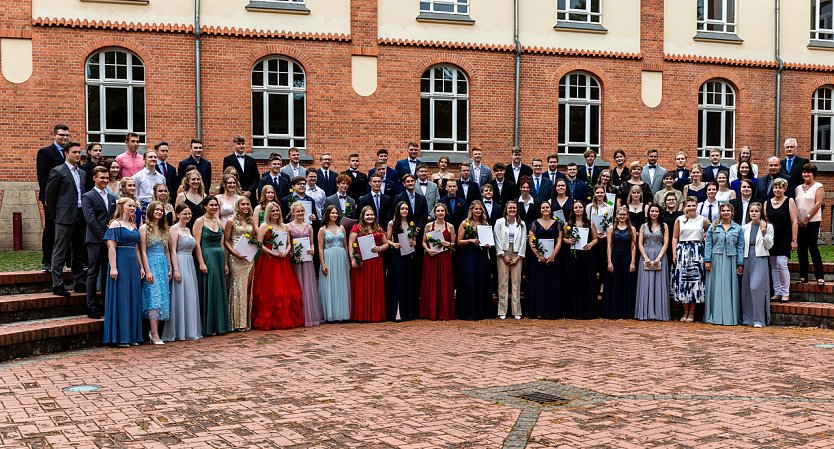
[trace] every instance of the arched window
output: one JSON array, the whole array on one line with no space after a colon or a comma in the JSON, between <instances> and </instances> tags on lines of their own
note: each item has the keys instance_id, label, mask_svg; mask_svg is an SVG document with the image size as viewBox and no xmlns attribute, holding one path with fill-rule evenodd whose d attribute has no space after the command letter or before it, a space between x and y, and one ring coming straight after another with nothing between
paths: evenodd
<instances>
[{"instance_id":1,"label":"arched window","mask_svg":"<svg viewBox=\"0 0 834 449\"><path fill-rule=\"evenodd\" d=\"M710 149L717 148L722 151L722 158L730 159L734 158L735 116L736 105L734 88L728 83L714 78L702 84L699 91L698 116L699 133L698 138L698 149L699 157L708 158Z\"/></svg>"},{"instance_id":2,"label":"arched window","mask_svg":"<svg viewBox=\"0 0 834 449\"><path fill-rule=\"evenodd\" d=\"M132 132L139 134L143 146L145 142L145 71L143 63L140 58L133 54L121 49L104 49L91 55L86 64L87 142L102 142L105 155L118 154L124 150L125 133Z\"/></svg>"},{"instance_id":3,"label":"arched window","mask_svg":"<svg viewBox=\"0 0 834 449\"><path fill-rule=\"evenodd\" d=\"M271 57L257 62L252 71L252 127L253 151L264 150L268 152L276 150L286 150L291 147L306 148L306 76L301 65L290 59L282 57Z\"/></svg>"},{"instance_id":4,"label":"arched window","mask_svg":"<svg viewBox=\"0 0 834 449\"><path fill-rule=\"evenodd\" d=\"M832 107L832 97L834 97L834 86L829 85L818 88L814 94L812 104L812 136L811 161L825 161L829 162L834 160L834 133L832 130L832 121L834 118L834 107Z\"/></svg>"},{"instance_id":5,"label":"arched window","mask_svg":"<svg viewBox=\"0 0 834 449\"><path fill-rule=\"evenodd\" d=\"M589 74L581 72L574 72L566 75L560 80L559 89L558 132L558 145L560 154L582 155L589 147L599 153L600 142L601 98L601 89L598 80Z\"/></svg>"},{"instance_id":6,"label":"arched window","mask_svg":"<svg viewBox=\"0 0 834 449\"><path fill-rule=\"evenodd\" d=\"M468 110L469 100L468 82L465 74L460 70L452 66L443 65L430 68L423 73L420 84L421 92L421 150L426 151L457 151L464 152L468 151L469 114Z\"/></svg>"}]
</instances>

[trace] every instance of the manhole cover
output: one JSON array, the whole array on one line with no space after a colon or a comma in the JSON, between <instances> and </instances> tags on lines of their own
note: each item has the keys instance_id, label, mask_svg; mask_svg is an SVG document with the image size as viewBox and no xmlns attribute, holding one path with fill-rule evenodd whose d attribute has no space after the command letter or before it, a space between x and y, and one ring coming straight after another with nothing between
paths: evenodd
<instances>
[{"instance_id":1,"label":"manhole cover","mask_svg":"<svg viewBox=\"0 0 834 449\"><path fill-rule=\"evenodd\" d=\"M815 344L814 347L820 349L834 349L834 344Z\"/></svg>"},{"instance_id":2,"label":"manhole cover","mask_svg":"<svg viewBox=\"0 0 834 449\"><path fill-rule=\"evenodd\" d=\"M541 392L531 392L516 395L515 396L526 401L535 402L539 404L548 405L562 405L571 401L566 398L547 393Z\"/></svg>"},{"instance_id":3,"label":"manhole cover","mask_svg":"<svg viewBox=\"0 0 834 449\"><path fill-rule=\"evenodd\" d=\"M83 393L96 391L101 389L103 387L96 385L77 385L64 388L64 391L70 392Z\"/></svg>"}]
</instances>

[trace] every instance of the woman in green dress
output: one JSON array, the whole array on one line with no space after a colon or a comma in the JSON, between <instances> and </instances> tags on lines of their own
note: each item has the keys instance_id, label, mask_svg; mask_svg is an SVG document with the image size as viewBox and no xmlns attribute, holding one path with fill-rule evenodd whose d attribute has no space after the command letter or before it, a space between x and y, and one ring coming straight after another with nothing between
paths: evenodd
<instances>
[{"instance_id":1,"label":"woman in green dress","mask_svg":"<svg viewBox=\"0 0 834 449\"><path fill-rule=\"evenodd\" d=\"M205 214L194 222L193 232L196 242L196 255L199 268L199 293L203 335L209 335L223 334L230 331L230 323L226 277L229 271L222 245L224 233L219 218L219 204L216 198L210 195L204 200Z\"/></svg>"}]
</instances>

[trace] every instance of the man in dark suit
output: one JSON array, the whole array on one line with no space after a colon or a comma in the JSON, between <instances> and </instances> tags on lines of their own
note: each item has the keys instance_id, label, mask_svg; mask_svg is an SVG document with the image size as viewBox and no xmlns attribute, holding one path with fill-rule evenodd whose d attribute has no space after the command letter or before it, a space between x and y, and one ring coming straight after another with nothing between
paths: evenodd
<instances>
[{"instance_id":1,"label":"man in dark suit","mask_svg":"<svg viewBox=\"0 0 834 449\"><path fill-rule=\"evenodd\" d=\"M85 174L78 166L81 159L81 148L79 142L69 142L64 147L65 163L53 168L50 172L46 188L45 203L50 215L55 218L55 239L51 263L53 287L53 293L62 296L70 296L69 292L65 289L63 277L63 269L66 256L71 244L73 253L72 269L75 281L75 291L79 293L85 292L85 277L84 268L86 264L86 252L84 246L84 236L85 230L83 214L81 210L81 197L84 190Z\"/></svg>"},{"instance_id":2,"label":"man in dark suit","mask_svg":"<svg viewBox=\"0 0 834 449\"><path fill-rule=\"evenodd\" d=\"M472 201L481 199L481 196L478 184L473 180L471 178L471 169L469 164L461 164L459 168L459 179L456 180L457 186L457 196L465 201L467 205L472 203Z\"/></svg>"},{"instance_id":3,"label":"man in dark suit","mask_svg":"<svg viewBox=\"0 0 834 449\"><path fill-rule=\"evenodd\" d=\"M357 153L349 154L349 168L341 173L350 177L351 180L347 194L356 201L363 195L365 194L368 189L368 176L359 171L359 156ZM338 177L337 179L337 187L338 185Z\"/></svg>"},{"instance_id":4,"label":"man in dark suit","mask_svg":"<svg viewBox=\"0 0 834 449\"><path fill-rule=\"evenodd\" d=\"M48 209L45 205L44 199L48 180L52 169L63 164L64 164L64 155L63 146L69 142L70 134L69 129L66 125L58 124L53 127L53 136L54 140L52 144L38 150L36 158L36 169L39 188L38 200L42 203L44 212L44 227L42 235L42 271L46 272L51 270L51 263L55 233L55 224L54 217L49 215Z\"/></svg>"},{"instance_id":5,"label":"man in dark suit","mask_svg":"<svg viewBox=\"0 0 834 449\"><path fill-rule=\"evenodd\" d=\"M400 188L396 185L402 183L393 179L387 174L392 171L383 162L377 161L375 167L368 176L369 180L375 174L380 174L381 184L380 188L382 193L393 199L400 190ZM371 187L369 183L368 190L364 193L368 194L371 190Z\"/></svg>"},{"instance_id":6,"label":"man in dark suit","mask_svg":"<svg viewBox=\"0 0 834 449\"><path fill-rule=\"evenodd\" d=\"M357 201L349 195L349 190L352 180L350 175L343 173L337 177L337 193L326 198L323 209L326 209L328 205L332 205L340 211L343 217L355 219L358 213Z\"/></svg>"},{"instance_id":7,"label":"man in dark suit","mask_svg":"<svg viewBox=\"0 0 834 449\"><path fill-rule=\"evenodd\" d=\"M316 170L317 176L317 180L316 185L324 192L326 196L330 196L336 193L337 189L337 185L336 181L338 173L330 169L332 158L331 154L327 153L323 153L319 156L320 168Z\"/></svg>"},{"instance_id":8,"label":"man in dark suit","mask_svg":"<svg viewBox=\"0 0 834 449\"><path fill-rule=\"evenodd\" d=\"M203 157L204 153L204 147L202 141L197 139L191 139L190 146L191 155L187 158L179 162L177 169L178 176L178 183L182 184L182 179L185 175L186 168L190 165L194 165L202 177L205 192L210 192L211 179L212 173L211 163ZM170 195L175 196L175 192Z\"/></svg>"},{"instance_id":9,"label":"man in dark suit","mask_svg":"<svg viewBox=\"0 0 834 449\"><path fill-rule=\"evenodd\" d=\"M239 184L244 196L249 197L253 202L257 195L258 186L261 177L255 159L245 153L245 138L239 134L233 137L234 149L233 153L225 157L223 161L223 170L230 166L234 167L238 175Z\"/></svg>"},{"instance_id":10,"label":"man in dark suit","mask_svg":"<svg viewBox=\"0 0 834 449\"><path fill-rule=\"evenodd\" d=\"M102 147L100 143L94 142L88 144L85 150L85 155L86 159L84 163L79 166L85 172L86 176L85 183L86 191L89 191L94 186L93 177L93 169L98 166L104 166L104 160L102 157Z\"/></svg>"},{"instance_id":11,"label":"man in dark suit","mask_svg":"<svg viewBox=\"0 0 834 449\"><path fill-rule=\"evenodd\" d=\"M547 156L547 160L548 170L544 174L544 176L548 177L553 185L555 186L556 181L559 179L566 179L566 175L558 170L558 154L554 153Z\"/></svg>"},{"instance_id":12,"label":"man in dark suit","mask_svg":"<svg viewBox=\"0 0 834 449\"><path fill-rule=\"evenodd\" d=\"M494 189L492 185L488 183L481 187L482 200L484 207L487 220L491 226L494 226L498 218L502 218L503 214L503 205L494 198Z\"/></svg>"},{"instance_id":13,"label":"man in dark suit","mask_svg":"<svg viewBox=\"0 0 834 449\"><path fill-rule=\"evenodd\" d=\"M447 195L438 200L438 203L442 203L445 204L448 212L445 218L447 222L453 225L456 231L461 223L466 219L468 212L468 203L459 197L458 196L458 184L453 182L448 182L446 185Z\"/></svg>"},{"instance_id":14,"label":"man in dark suit","mask_svg":"<svg viewBox=\"0 0 834 449\"><path fill-rule=\"evenodd\" d=\"M591 186L596 185L598 177L602 170L600 166L595 166L595 161L597 154L595 150L589 148L583 154L586 164L578 170L577 178Z\"/></svg>"},{"instance_id":15,"label":"man in dark suit","mask_svg":"<svg viewBox=\"0 0 834 449\"><path fill-rule=\"evenodd\" d=\"M402 182L403 178L407 173L416 176L416 167L422 162L419 158L420 153L419 146L414 142L409 142L407 151L408 153L408 158L397 161L394 171L395 171L396 179L400 182Z\"/></svg>"},{"instance_id":16,"label":"man in dark suit","mask_svg":"<svg viewBox=\"0 0 834 449\"><path fill-rule=\"evenodd\" d=\"M767 167L768 171L766 175L762 176L758 181L755 196L759 201L766 201L774 197L772 188L773 186L773 181L778 178L785 178L785 175L781 171L781 166L779 158L775 156L771 156L767 161Z\"/></svg>"},{"instance_id":17,"label":"man in dark suit","mask_svg":"<svg viewBox=\"0 0 834 449\"><path fill-rule=\"evenodd\" d=\"M382 179L384 168L384 167L373 174L369 177L370 192L360 198L359 203L359 208L360 212L365 206L370 206L374 209L378 223L384 229L391 218L393 206L392 201L392 197L382 192Z\"/></svg>"},{"instance_id":18,"label":"man in dark suit","mask_svg":"<svg viewBox=\"0 0 834 449\"><path fill-rule=\"evenodd\" d=\"M570 196L575 200L583 202L583 204L587 204L590 200L588 197L590 193L587 184L577 178L577 167L575 163L568 163L566 170L566 179L570 193Z\"/></svg>"},{"instance_id":19,"label":"man in dark suit","mask_svg":"<svg viewBox=\"0 0 834 449\"><path fill-rule=\"evenodd\" d=\"M86 293L87 313L89 318L101 318L104 311L103 301L97 295L96 286L100 283L102 293L106 291L106 283L109 277L108 262L108 249L103 240L110 219L116 207L116 197L106 189L109 182L109 176L108 169L104 167L94 167L93 172L94 187L81 197L83 218L87 224L85 240L88 260L87 289Z\"/></svg>"},{"instance_id":20,"label":"man in dark suit","mask_svg":"<svg viewBox=\"0 0 834 449\"><path fill-rule=\"evenodd\" d=\"M689 169L687 167L687 158L685 152L678 152L675 157L676 167L672 171L675 175L675 181L674 188L680 191L683 191L684 186L689 185L691 182Z\"/></svg>"},{"instance_id":21,"label":"man in dark suit","mask_svg":"<svg viewBox=\"0 0 834 449\"><path fill-rule=\"evenodd\" d=\"M712 182L716 181L717 174L721 171L726 171L729 176L729 167L725 166L720 163L722 152L717 148L712 148L709 152L709 157L711 164L702 168L703 173L702 178L702 182Z\"/></svg>"},{"instance_id":22,"label":"man in dark suit","mask_svg":"<svg viewBox=\"0 0 834 449\"><path fill-rule=\"evenodd\" d=\"M419 193L416 189L417 182L415 176L407 173L403 177L404 191L397 196L393 201L392 218L397 216L396 205L402 201L409 204L414 218L415 226L423 230L428 220L429 212L427 201L425 196ZM421 167L425 165L421 164Z\"/></svg>"},{"instance_id":23,"label":"man in dark suit","mask_svg":"<svg viewBox=\"0 0 834 449\"><path fill-rule=\"evenodd\" d=\"M499 162L494 164L492 169L494 178L489 184L493 187L494 195L497 201L504 205L511 200L515 200L519 198L520 193L516 185L513 181L507 180L505 176L506 171L503 163Z\"/></svg>"},{"instance_id":24,"label":"man in dark suit","mask_svg":"<svg viewBox=\"0 0 834 449\"><path fill-rule=\"evenodd\" d=\"M174 204L179 186L178 181L177 171L174 166L167 162L169 155L169 144L163 141L153 145L157 153L157 160L156 171L162 174L169 191L169 203Z\"/></svg>"},{"instance_id":25,"label":"man in dark suit","mask_svg":"<svg viewBox=\"0 0 834 449\"><path fill-rule=\"evenodd\" d=\"M546 176L542 173L543 167L543 161L539 158L534 158L532 161L532 165L533 173L531 179L531 194L534 198L535 202L540 203L549 200L553 193L553 185L548 176Z\"/></svg>"},{"instance_id":26,"label":"man in dark suit","mask_svg":"<svg viewBox=\"0 0 834 449\"><path fill-rule=\"evenodd\" d=\"M284 218L284 222L287 223L293 220L292 213L290 207L297 202L306 202L310 204L311 213L305 217L307 222L313 226L314 230L314 236L319 226L314 199L306 194L306 189L307 181L305 177L299 176L292 179L292 192L281 198L282 213ZM311 241L311 245L316 243Z\"/></svg>"},{"instance_id":27,"label":"man in dark suit","mask_svg":"<svg viewBox=\"0 0 834 449\"><path fill-rule=\"evenodd\" d=\"M532 176L532 167L522 163L522 153L520 148L517 147L512 150L512 159L510 163L505 166L505 178L511 181L515 184L518 185L520 179L525 176Z\"/></svg>"},{"instance_id":28,"label":"man in dark suit","mask_svg":"<svg viewBox=\"0 0 834 449\"><path fill-rule=\"evenodd\" d=\"M372 175L376 170L377 164L382 163L386 169L386 173L383 179L386 182L392 182L392 185L397 184L401 182L397 177L396 173L391 167L387 166L387 162L389 155L387 149L382 148L377 151L377 160L374 164L374 168L368 171L368 176Z\"/></svg>"},{"instance_id":29,"label":"man in dark suit","mask_svg":"<svg viewBox=\"0 0 834 449\"><path fill-rule=\"evenodd\" d=\"M785 159L781 160L780 165L780 172L784 178L788 181L788 189L785 194L792 199L795 195L796 187L803 183L802 173L802 169L810 160L797 155L797 140L794 138L789 138L784 141Z\"/></svg>"},{"instance_id":30,"label":"man in dark suit","mask_svg":"<svg viewBox=\"0 0 834 449\"><path fill-rule=\"evenodd\" d=\"M270 155L268 162L269 164L269 171L262 176L259 182L257 189L258 199L260 199L262 189L266 185L271 185L275 190L275 198L280 199L289 194L290 187L290 179L283 173L281 173L282 158L279 154L275 153Z\"/></svg>"}]
</instances>

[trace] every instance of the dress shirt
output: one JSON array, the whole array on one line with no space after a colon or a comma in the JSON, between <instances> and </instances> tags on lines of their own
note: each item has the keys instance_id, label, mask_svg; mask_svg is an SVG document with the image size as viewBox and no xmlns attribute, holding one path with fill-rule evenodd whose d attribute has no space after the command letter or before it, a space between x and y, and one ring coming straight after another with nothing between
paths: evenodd
<instances>
[{"instance_id":1,"label":"dress shirt","mask_svg":"<svg viewBox=\"0 0 834 449\"><path fill-rule=\"evenodd\" d=\"M158 162L157 165L159 172L164 176L162 177L167 177L167 163L163 161L164 162ZM175 192L169 192L169 195L174 195L177 193Z\"/></svg>"},{"instance_id":2,"label":"dress shirt","mask_svg":"<svg viewBox=\"0 0 834 449\"><path fill-rule=\"evenodd\" d=\"M346 209L347 199L347 195L343 195L339 194L338 196L341 209L342 213L344 214Z\"/></svg>"},{"instance_id":3,"label":"dress shirt","mask_svg":"<svg viewBox=\"0 0 834 449\"><path fill-rule=\"evenodd\" d=\"M429 181L419 181L418 184L422 191L424 196L426 195L428 184Z\"/></svg>"},{"instance_id":4,"label":"dress shirt","mask_svg":"<svg viewBox=\"0 0 834 449\"><path fill-rule=\"evenodd\" d=\"M511 170L512 168L514 174L514 178L517 184L520 181L519 178L521 168L521 164L517 167L511 164Z\"/></svg>"},{"instance_id":5,"label":"dress shirt","mask_svg":"<svg viewBox=\"0 0 834 449\"><path fill-rule=\"evenodd\" d=\"M468 197L468 190L469 186L467 181L460 180L462 181L461 186L463 194L463 197L466 198Z\"/></svg>"},{"instance_id":6,"label":"dress shirt","mask_svg":"<svg viewBox=\"0 0 834 449\"><path fill-rule=\"evenodd\" d=\"M133 177L137 187L137 199L142 203L146 203L151 201L153 197L153 188L157 183L166 184L165 176L155 170L143 169L134 175Z\"/></svg>"},{"instance_id":7,"label":"dress shirt","mask_svg":"<svg viewBox=\"0 0 834 449\"><path fill-rule=\"evenodd\" d=\"M322 218L322 214L325 200L326 200L326 195L324 191L315 185L311 186L308 185L306 192L306 195L312 198L315 205L316 213L317 217Z\"/></svg>"},{"instance_id":8,"label":"dress shirt","mask_svg":"<svg viewBox=\"0 0 834 449\"><path fill-rule=\"evenodd\" d=\"M714 179L717 178L717 174L719 173L720 169L720 164L718 165L712 165L709 167L713 172L713 177Z\"/></svg>"},{"instance_id":9,"label":"dress shirt","mask_svg":"<svg viewBox=\"0 0 834 449\"><path fill-rule=\"evenodd\" d=\"M330 172L330 171L326 169L322 169L322 175L323 179L325 182L329 182Z\"/></svg>"},{"instance_id":10,"label":"dress shirt","mask_svg":"<svg viewBox=\"0 0 834 449\"><path fill-rule=\"evenodd\" d=\"M483 202L485 208L488 215L491 216L492 214L493 201L488 199L484 199Z\"/></svg>"},{"instance_id":11,"label":"dress shirt","mask_svg":"<svg viewBox=\"0 0 834 449\"><path fill-rule=\"evenodd\" d=\"M649 163L648 168L650 179L650 183L653 184L654 182L655 175L656 171L656 165L654 164L650 164Z\"/></svg>"},{"instance_id":12,"label":"dress shirt","mask_svg":"<svg viewBox=\"0 0 834 449\"><path fill-rule=\"evenodd\" d=\"M538 195L540 190L541 181L541 177L540 176L536 176L535 178L534 176L534 182L535 194Z\"/></svg>"},{"instance_id":13,"label":"dress shirt","mask_svg":"<svg viewBox=\"0 0 834 449\"><path fill-rule=\"evenodd\" d=\"M719 212L721 204L717 200L711 203L707 201L700 203L698 210L698 214L706 218L711 222L713 222L717 220L719 216Z\"/></svg>"},{"instance_id":14,"label":"dress shirt","mask_svg":"<svg viewBox=\"0 0 834 449\"><path fill-rule=\"evenodd\" d=\"M588 180L589 184L590 183L593 177L593 166L587 167L589 166L585 166L586 176Z\"/></svg>"},{"instance_id":15,"label":"dress shirt","mask_svg":"<svg viewBox=\"0 0 834 449\"><path fill-rule=\"evenodd\" d=\"M745 224L747 219L746 214L747 216L747 210L751 200L752 200L752 197L748 199L741 198L741 202L742 206L741 208L742 216L741 225Z\"/></svg>"},{"instance_id":16,"label":"dress shirt","mask_svg":"<svg viewBox=\"0 0 834 449\"><path fill-rule=\"evenodd\" d=\"M98 193L104 203L105 207L105 210L107 210L108 214L112 212L109 209L108 199L106 190L101 190L96 187L92 188Z\"/></svg>"},{"instance_id":17,"label":"dress shirt","mask_svg":"<svg viewBox=\"0 0 834 449\"><path fill-rule=\"evenodd\" d=\"M416 170L417 160L415 159L409 159L411 158L408 159L409 169L411 174L414 175L416 174Z\"/></svg>"},{"instance_id":18,"label":"dress shirt","mask_svg":"<svg viewBox=\"0 0 834 449\"><path fill-rule=\"evenodd\" d=\"M473 162L472 167L472 174L475 181L479 186L480 187L481 174L482 164L477 165L477 167Z\"/></svg>"},{"instance_id":19,"label":"dress shirt","mask_svg":"<svg viewBox=\"0 0 834 449\"><path fill-rule=\"evenodd\" d=\"M412 192L406 192L408 196L411 208L412 213L414 212L415 208L415 198L413 190Z\"/></svg>"},{"instance_id":20,"label":"dress shirt","mask_svg":"<svg viewBox=\"0 0 834 449\"><path fill-rule=\"evenodd\" d=\"M241 172L240 174L242 175L245 169L245 154L240 154L236 153L234 154L241 168Z\"/></svg>"},{"instance_id":21,"label":"dress shirt","mask_svg":"<svg viewBox=\"0 0 834 449\"><path fill-rule=\"evenodd\" d=\"M288 164L288 165L293 174L293 177L298 177L300 172L300 168L301 168L300 164L296 165L291 164L293 163Z\"/></svg>"},{"instance_id":22,"label":"dress shirt","mask_svg":"<svg viewBox=\"0 0 834 449\"><path fill-rule=\"evenodd\" d=\"M131 177L140 171L145 167L145 162L143 156L137 153L132 154L126 150L125 152L117 156L116 160L120 169L121 177Z\"/></svg>"},{"instance_id":23,"label":"dress shirt","mask_svg":"<svg viewBox=\"0 0 834 449\"><path fill-rule=\"evenodd\" d=\"M81 208L81 198L82 194L80 182L81 181L80 176L77 165L74 166L67 162L65 162L74 180L77 193L77 204L78 208Z\"/></svg>"},{"instance_id":24,"label":"dress shirt","mask_svg":"<svg viewBox=\"0 0 834 449\"><path fill-rule=\"evenodd\" d=\"M552 172L548 171L547 174L551 181L554 185L555 187L555 183L557 179L557 173L559 173L558 171L554 172Z\"/></svg>"},{"instance_id":25,"label":"dress shirt","mask_svg":"<svg viewBox=\"0 0 834 449\"><path fill-rule=\"evenodd\" d=\"M496 181L496 183L498 191L499 196L502 194L503 186L504 181Z\"/></svg>"},{"instance_id":26,"label":"dress shirt","mask_svg":"<svg viewBox=\"0 0 834 449\"><path fill-rule=\"evenodd\" d=\"M59 145L56 143L54 143L54 145L58 151L62 158L65 158L63 147Z\"/></svg>"}]
</instances>

